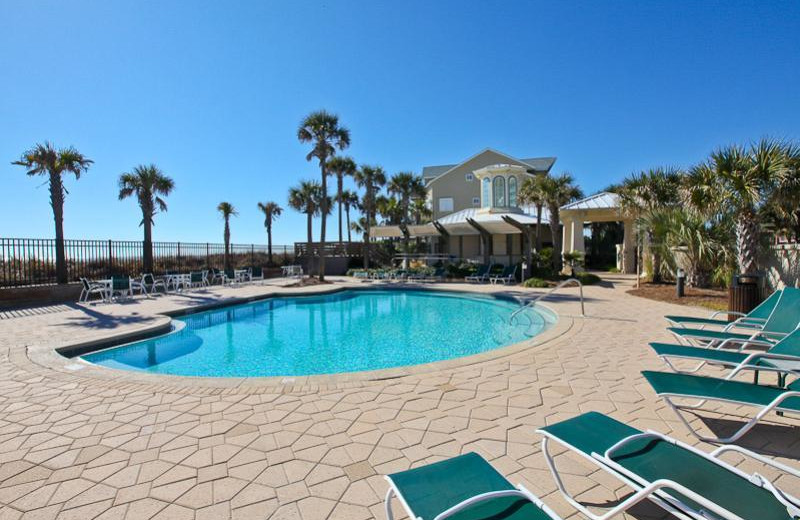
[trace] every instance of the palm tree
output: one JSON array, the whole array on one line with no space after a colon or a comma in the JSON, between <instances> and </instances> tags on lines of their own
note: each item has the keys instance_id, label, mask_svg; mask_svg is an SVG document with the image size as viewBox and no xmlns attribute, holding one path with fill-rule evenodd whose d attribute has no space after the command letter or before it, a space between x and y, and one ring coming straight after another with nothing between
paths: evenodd
<instances>
[{"instance_id":1,"label":"palm tree","mask_svg":"<svg viewBox=\"0 0 800 520\"><path fill-rule=\"evenodd\" d=\"M142 220L140 224L144 229L143 252L143 269L145 273L152 273L154 268L152 242L152 227L154 223L154 217L157 211L167 212L167 205L162 196L167 197L174 188L174 181L153 164L148 165L139 165L133 168L132 172L121 174L119 180L119 201L135 194L142 212Z\"/></svg>"},{"instance_id":2,"label":"palm tree","mask_svg":"<svg viewBox=\"0 0 800 520\"><path fill-rule=\"evenodd\" d=\"M57 149L49 141L42 144L37 144L32 148L24 152L19 160L11 164L26 167L28 176L41 175L48 175L50 199L55 225L56 275L57 283L67 283L67 270L63 229L63 218L64 202L67 191L63 184L63 174L72 172L78 180L82 173L86 172L93 161L87 158L72 147Z\"/></svg>"},{"instance_id":3,"label":"palm tree","mask_svg":"<svg viewBox=\"0 0 800 520\"><path fill-rule=\"evenodd\" d=\"M665 228L661 228L663 232L657 232L656 227L647 224L651 222L660 222L660 220L649 218L653 213L663 209L674 207L680 205L680 188L683 174L677 169L659 167L633 174L627 177L617 189L622 210L636 217L638 226L643 229L645 237L645 247L649 253L652 265L652 282L657 283L662 281L663 255L665 235Z\"/></svg>"},{"instance_id":4,"label":"palm tree","mask_svg":"<svg viewBox=\"0 0 800 520\"><path fill-rule=\"evenodd\" d=\"M272 242L272 227L273 223L282 213L283 209L275 202L258 202L258 209L263 212L265 217L264 224L267 232L268 240L268 262L270 266L273 265Z\"/></svg>"},{"instance_id":5,"label":"palm tree","mask_svg":"<svg viewBox=\"0 0 800 520\"><path fill-rule=\"evenodd\" d=\"M388 184L387 189L390 193L399 197L399 209L401 216L400 224L404 226L409 226L411 219L411 202L412 198L418 198L420 193L425 190L423 179L410 172L401 172L392 176ZM408 233L404 233L404 249L407 254L409 250L409 238Z\"/></svg>"},{"instance_id":6,"label":"palm tree","mask_svg":"<svg viewBox=\"0 0 800 520\"><path fill-rule=\"evenodd\" d=\"M344 190L338 200L339 204L344 206L346 217L346 222L348 242L352 242L351 235L350 209L359 209L360 205L360 200L358 194L349 190Z\"/></svg>"},{"instance_id":7,"label":"palm tree","mask_svg":"<svg viewBox=\"0 0 800 520\"><path fill-rule=\"evenodd\" d=\"M708 160L690 170L685 183L690 204L707 214L711 210L731 213L735 221L736 249L736 261L740 274L753 274L758 268L758 248L762 230L757 213L791 173L792 167L788 152L792 147L783 141L771 139L764 139L747 147L734 145L718 149L711 154Z\"/></svg>"},{"instance_id":8,"label":"palm tree","mask_svg":"<svg viewBox=\"0 0 800 520\"><path fill-rule=\"evenodd\" d=\"M348 157L334 156L328 160L327 167L328 171L335 175L337 182L337 190L335 198L338 204L338 232L339 242L343 241L342 213L343 205L343 185L344 177L349 176L353 176L357 168L356 164L352 158Z\"/></svg>"},{"instance_id":9,"label":"palm tree","mask_svg":"<svg viewBox=\"0 0 800 520\"><path fill-rule=\"evenodd\" d=\"M313 217L320 215L322 208L322 202L323 198L321 184L314 181L302 181L298 186L290 189L288 203L291 208L307 215L307 244L306 253L309 263L307 269L310 275L312 255L313 231Z\"/></svg>"},{"instance_id":10,"label":"palm tree","mask_svg":"<svg viewBox=\"0 0 800 520\"><path fill-rule=\"evenodd\" d=\"M404 223L404 217L401 203L397 198L390 196L378 195L375 199L375 214L382 216L382 223L386 225L397 226Z\"/></svg>"},{"instance_id":11,"label":"palm tree","mask_svg":"<svg viewBox=\"0 0 800 520\"><path fill-rule=\"evenodd\" d=\"M553 252L552 256L553 268L556 272L560 272L563 264L561 251L562 247L562 235L560 232L560 217L559 208L564 205L583 196L582 190L574 184L574 178L570 174L565 172L558 176L554 176L546 175L542 181L542 187L545 203L548 207L551 233L553 240Z\"/></svg>"},{"instance_id":12,"label":"palm tree","mask_svg":"<svg viewBox=\"0 0 800 520\"><path fill-rule=\"evenodd\" d=\"M330 199L327 194L327 165L329 158L333 156L337 149L342 150L350 146L350 133L348 129L339 125L338 116L323 110L310 113L301 123L297 132L298 140L302 143L312 143L314 148L307 154L306 159L310 162L314 157L318 160L321 173L321 214L320 241L322 245L319 252L320 261L319 270L319 280L324 282L325 268L325 251L324 246L326 239L326 225Z\"/></svg>"},{"instance_id":13,"label":"palm tree","mask_svg":"<svg viewBox=\"0 0 800 520\"><path fill-rule=\"evenodd\" d=\"M224 269L226 270L230 269L230 263L229 259L230 255L230 224L229 226L230 217L238 215L238 214L233 205L228 202L221 202L217 207L217 209L221 214L224 220L224 242L225 246L224 259Z\"/></svg>"},{"instance_id":14,"label":"palm tree","mask_svg":"<svg viewBox=\"0 0 800 520\"><path fill-rule=\"evenodd\" d=\"M433 213L425 198L414 198L411 205L411 210L413 223L417 225L423 224L430 221Z\"/></svg>"},{"instance_id":15,"label":"palm tree","mask_svg":"<svg viewBox=\"0 0 800 520\"><path fill-rule=\"evenodd\" d=\"M350 223L349 228L353 231L357 233L361 233L365 248L369 245L369 233L368 218L365 216L363 216L358 219Z\"/></svg>"},{"instance_id":16,"label":"palm tree","mask_svg":"<svg viewBox=\"0 0 800 520\"><path fill-rule=\"evenodd\" d=\"M796 144L788 144L784 152L789 169L788 174L784 176L777 189L772 192L766 201L760 215L763 220L763 226L774 233L794 238L795 240L800 239L800 147Z\"/></svg>"},{"instance_id":17,"label":"palm tree","mask_svg":"<svg viewBox=\"0 0 800 520\"><path fill-rule=\"evenodd\" d=\"M374 166L362 165L356 172L354 177L357 184L365 189L365 194L362 203L366 218L364 232L365 236L364 253L364 268L369 268L369 247L370 249L369 237L372 223L374 222L376 208L375 203L376 191L387 182L384 170L379 166Z\"/></svg>"},{"instance_id":18,"label":"palm tree","mask_svg":"<svg viewBox=\"0 0 800 520\"><path fill-rule=\"evenodd\" d=\"M541 251L541 221L543 208L546 202L542 188L543 180L548 176L545 174L536 174L534 177L526 179L520 188L520 192L518 196L519 200L522 204L534 205L536 212L536 226L535 245L537 253Z\"/></svg>"}]
</instances>

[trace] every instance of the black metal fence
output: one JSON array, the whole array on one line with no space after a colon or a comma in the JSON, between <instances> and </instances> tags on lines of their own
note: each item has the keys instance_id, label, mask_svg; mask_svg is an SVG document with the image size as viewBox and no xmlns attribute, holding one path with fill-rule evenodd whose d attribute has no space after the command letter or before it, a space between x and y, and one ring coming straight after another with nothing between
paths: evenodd
<instances>
[{"instance_id":1,"label":"black metal fence","mask_svg":"<svg viewBox=\"0 0 800 520\"><path fill-rule=\"evenodd\" d=\"M80 240L65 240L68 280L75 281L82 277L98 279L113 275L139 275L143 268L143 243L139 241ZM56 284L55 259L55 239L0 238L0 287ZM154 271L159 274L168 271L186 272L194 269L209 268L223 268L225 244L213 243L153 242ZM268 266L268 246L252 244L231 244L230 261L232 267L257 266ZM273 245L273 263L279 265L292 264L295 260L294 246Z\"/></svg>"}]
</instances>

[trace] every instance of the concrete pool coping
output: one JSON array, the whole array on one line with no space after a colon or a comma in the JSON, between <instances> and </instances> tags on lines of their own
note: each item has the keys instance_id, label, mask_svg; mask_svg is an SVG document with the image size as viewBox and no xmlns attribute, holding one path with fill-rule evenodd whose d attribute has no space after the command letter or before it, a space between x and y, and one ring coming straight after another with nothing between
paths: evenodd
<instances>
[{"instance_id":1,"label":"concrete pool coping","mask_svg":"<svg viewBox=\"0 0 800 520\"><path fill-rule=\"evenodd\" d=\"M313 389L332 389L357 386L373 381L387 380L445 370L463 369L485 362L513 356L532 348L537 348L573 332L574 320L572 316L561 315L549 306L537 303L555 317L555 322L542 332L527 340L467 356L421 364L365 371L316 375L252 377L211 377L156 374L115 369L93 364L75 356L120 345L163 334L171 330L173 318L219 308L233 306L273 298L324 295L350 290L412 290L460 293L520 301L518 297L506 291L488 292L463 286L451 287L446 284L422 285L396 282L371 284L367 286L349 283L345 285L338 284L290 294L279 291L266 292L255 296L226 298L208 304L183 306L151 316L152 321L126 332L104 335L88 341L68 343L57 348L45 346L29 346L26 350L27 360L41 368L115 384L124 383L149 387L155 386L175 392L220 391L253 393L268 390L282 392Z\"/></svg>"}]
</instances>

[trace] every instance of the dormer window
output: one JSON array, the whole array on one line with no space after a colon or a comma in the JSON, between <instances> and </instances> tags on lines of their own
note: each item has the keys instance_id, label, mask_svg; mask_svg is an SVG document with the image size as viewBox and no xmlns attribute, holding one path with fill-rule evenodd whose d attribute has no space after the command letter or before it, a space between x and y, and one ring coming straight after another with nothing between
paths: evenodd
<instances>
[{"instance_id":1,"label":"dormer window","mask_svg":"<svg viewBox=\"0 0 800 520\"><path fill-rule=\"evenodd\" d=\"M506 207L505 177L500 176L496 176L493 181L493 207Z\"/></svg>"},{"instance_id":2,"label":"dormer window","mask_svg":"<svg viewBox=\"0 0 800 520\"><path fill-rule=\"evenodd\" d=\"M505 164L499 164L482 168L473 172L476 179L480 180L481 208L488 210L497 209L505 211L518 211L520 183L527 177L532 175L524 167Z\"/></svg>"}]
</instances>

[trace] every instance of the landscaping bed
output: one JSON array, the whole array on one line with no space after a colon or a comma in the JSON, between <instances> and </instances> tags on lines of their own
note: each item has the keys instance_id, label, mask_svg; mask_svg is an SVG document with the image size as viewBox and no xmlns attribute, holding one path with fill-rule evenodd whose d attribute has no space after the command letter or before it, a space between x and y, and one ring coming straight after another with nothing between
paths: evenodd
<instances>
[{"instance_id":1,"label":"landscaping bed","mask_svg":"<svg viewBox=\"0 0 800 520\"><path fill-rule=\"evenodd\" d=\"M654 300L683 305L704 307L716 311L727 309L728 297L727 289L704 289L685 287L685 297L678 298L676 294L676 289L674 284L662 284L642 283L639 288L632 289L626 292L633 295Z\"/></svg>"}]
</instances>

